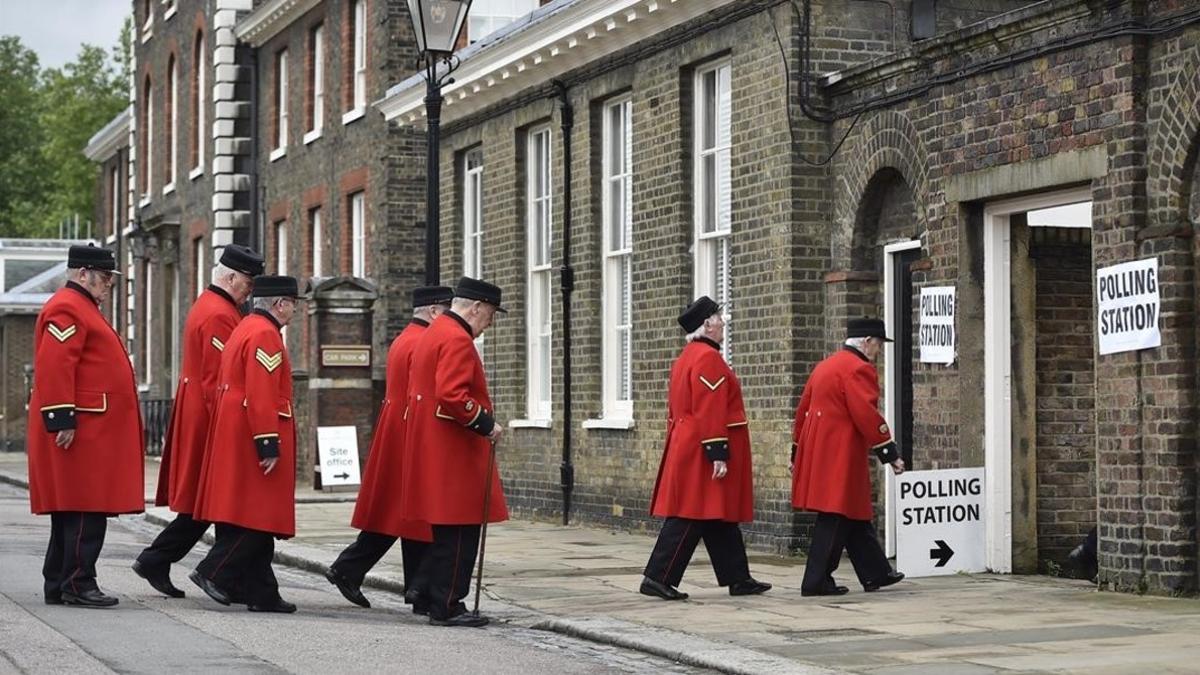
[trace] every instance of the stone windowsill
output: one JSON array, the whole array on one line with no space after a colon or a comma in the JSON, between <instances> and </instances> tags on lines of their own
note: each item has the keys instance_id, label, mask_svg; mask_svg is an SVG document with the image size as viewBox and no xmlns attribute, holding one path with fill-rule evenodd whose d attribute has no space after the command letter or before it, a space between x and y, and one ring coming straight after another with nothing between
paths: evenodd
<instances>
[{"instance_id":1,"label":"stone windowsill","mask_svg":"<svg viewBox=\"0 0 1200 675\"><path fill-rule=\"evenodd\" d=\"M583 429L599 429L622 430L629 430L635 428L635 421L631 418L597 418L593 419L584 420L581 425Z\"/></svg>"},{"instance_id":2,"label":"stone windowsill","mask_svg":"<svg viewBox=\"0 0 1200 675\"><path fill-rule=\"evenodd\" d=\"M323 136L323 130L319 128L306 132L303 137L303 144L306 145L310 144Z\"/></svg>"},{"instance_id":3,"label":"stone windowsill","mask_svg":"<svg viewBox=\"0 0 1200 675\"><path fill-rule=\"evenodd\" d=\"M283 146L275 149L270 152L269 157L269 161L274 162L287 155L287 147Z\"/></svg>"},{"instance_id":4,"label":"stone windowsill","mask_svg":"<svg viewBox=\"0 0 1200 675\"><path fill-rule=\"evenodd\" d=\"M164 21L169 19L176 15L177 11L177 5L173 4L168 7L163 16Z\"/></svg>"},{"instance_id":5,"label":"stone windowsill","mask_svg":"<svg viewBox=\"0 0 1200 675\"><path fill-rule=\"evenodd\" d=\"M364 106L347 111L342 117L342 121L343 125L347 125L365 116L366 111Z\"/></svg>"},{"instance_id":6,"label":"stone windowsill","mask_svg":"<svg viewBox=\"0 0 1200 675\"><path fill-rule=\"evenodd\" d=\"M203 166L199 165L192 169L188 177L190 181L193 181L200 177L204 174Z\"/></svg>"},{"instance_id":7,"label":"stone windowsill","mask_svg":"<svg viewBox=\"0 0 1200 675\"><path fill-rule=\"evenodd\" d=\"M505 425L510 428L529 428L552 429L552 420L542 420L518 419L516 420L511 420Z\"/></svg>"},{"instance_id":8,"label":"stone windowsill","mask_svg":"<svg viewBox=\"0 0 1200 675\"><path fill-rule=\"evenodd\" d=\"M138 206L142 208L149 206L152 202L151 198L149 194L144 194L139 202Z\"/></svg>"},{"instance_id":9,"label":"stone windowsill","mask_svg":"<svg viewBox=\"0 0 1200 675\"><path fill-rule=\"evenodd\" d=\"M175 185L173 181L163 186L162 193L164 196L173 193L175 190Z\"/></svg>"}]
</instances>

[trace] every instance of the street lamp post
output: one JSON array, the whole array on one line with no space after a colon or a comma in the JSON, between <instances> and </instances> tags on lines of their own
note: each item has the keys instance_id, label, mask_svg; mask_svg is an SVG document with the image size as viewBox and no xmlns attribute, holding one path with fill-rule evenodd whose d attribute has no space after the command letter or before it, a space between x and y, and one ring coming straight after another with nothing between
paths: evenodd
<instances>
[{"instance_id":1,"label":"street lamp post","mask_svg":"<svg viewBox=\"0 0 1200 675\"><path fill-rule=\"evenodd\" d=\"M454 82L449 76L458 65L453 52L472 0L407 0L421 59L423 63L427 90L425 101L427 120L426 234L425 281L427 285L438 285L440 281L440 213L439 189L440 171L440 116L443 99L441 91L442 85Z\"/></svg>"}]
</instances>

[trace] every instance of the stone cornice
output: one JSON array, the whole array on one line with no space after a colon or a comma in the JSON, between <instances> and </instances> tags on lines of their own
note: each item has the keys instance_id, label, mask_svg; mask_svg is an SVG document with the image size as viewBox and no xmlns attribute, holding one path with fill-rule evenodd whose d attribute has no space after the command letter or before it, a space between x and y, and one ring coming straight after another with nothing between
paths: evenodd
<instances>
[{"instance_id":1,"label":"stone cornice","mask_svg":"<svg viewBox=\"0 0 1200 675\"><path fill-rule=\"evenodd\" d=\"M111 120L91 137L83 150L84 155L90 160L96 162L103 162L117 153L119 149L128 145L129 139L129 124L130 118L129 109L126 108Z\"/></svg>"},{"instance_id":2,"label":"stone cornice","mask_svg":"<svg viewBox=\"0 0 1200 675\"><path fill-rule=\"evenodd\" d=\"M574 69L625 49L652 36L738 0L578 0L570 3L546 5L511 29L472 45L458 54L462 64L454 74L454 82L443 87L444 105L441 119L444 124L463 118L525 90L544 84ZM418 74L390 88L385 98L375 104L387 119L402 125L418 124L425 116L423 76Z\"/></svg>"},{"instance_id":3,"label":"stone cornice","mask_svg":"<svg viewBox=\"0 0 1200 675\"><path fill-rule=\"evenodd\" d=\"M256 48L265 43L321 2L319 0L267 0L255 10L239 21L234 30L236 37Z\"/></svg>"}]
</instances>

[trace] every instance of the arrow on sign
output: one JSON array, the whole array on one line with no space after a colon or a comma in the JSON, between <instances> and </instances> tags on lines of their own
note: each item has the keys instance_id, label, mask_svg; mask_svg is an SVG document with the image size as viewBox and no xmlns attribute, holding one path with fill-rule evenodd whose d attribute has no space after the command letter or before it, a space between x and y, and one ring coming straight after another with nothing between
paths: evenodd
<instances>
[{"instance_id":1,"label":"arrow on sign","mask_svg":"<svg viewBox=\"0 0 1200 675\"><path fill-rule=\"evenodd\" d=\"M343 474L335 474L333 477L340 479L347 479L349 476L349 474L345 472L341 473Z\"/></svg>"},{"instance_id":2,"label":"arrow on sign","mask_svg":"<svg viewBox=\"0 0 1200 675\"><path fill-rule=\"evenodd\" d=\"M954 554L954 551L942 540L935 540L936 548L930 549L930 559L938 561L934 567L944 567Z\"/></svg>"}]
</instances>

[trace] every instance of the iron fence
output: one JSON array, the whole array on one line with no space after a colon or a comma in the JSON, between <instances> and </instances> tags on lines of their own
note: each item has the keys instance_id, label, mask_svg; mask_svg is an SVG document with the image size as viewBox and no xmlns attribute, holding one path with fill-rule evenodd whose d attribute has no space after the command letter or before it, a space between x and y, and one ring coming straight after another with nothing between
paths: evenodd
<instances>
[{"instance_id":1,"label":"iron fence","mask_svg":"<svg viewBox=\"0 0 1200 675\"><path fill-rule=\"evenodd\" d=\"M150 456L160 456L162 452L163 442L170 421L173 399L141 399L140 403L144 429L146 454Z\"/></svg>"}]
</instances>

